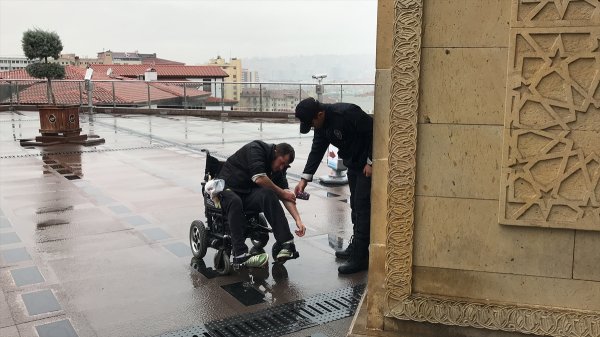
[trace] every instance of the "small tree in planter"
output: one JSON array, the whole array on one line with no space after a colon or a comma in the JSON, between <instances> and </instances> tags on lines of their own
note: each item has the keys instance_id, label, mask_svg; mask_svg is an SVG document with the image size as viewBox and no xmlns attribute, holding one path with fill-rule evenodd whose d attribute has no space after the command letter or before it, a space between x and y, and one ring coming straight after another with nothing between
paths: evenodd
<instances>
[{"instance_id":1,"label":"small tree in planter","mask_svg":"<svg viewBox=\"0 0 600 337\"><path fill-rule=\"evenodd\" d=\"M40 118L40 130L41 136L36 137L36 143L29 140L22 140L20 145L50 145L66 143L72 143L84 145L92 145L103 143L104 139L97 137L93 140L88 140L88 135L81 135L81 129L79 125L79 105L73 105L57 106L52 84L52 79L61 79L65 77L65 69L61 64L47 62L49 57L58 59L63 48L60 38L57 33L36 29L25 31L22 38L22 47L26 57L32 60L39 60L39 62L31 64L26 67L28 74L34 77L47 79L47 94L52 105L42 105L38 106Z\"/></svg>"},{"instance_id":2,"label":"small tree in planter","mask_svg":"<svg viewBox=\"0 0 600 337\"><path fill-rule=\"evenodd\" d=\"M58 59L63 47L61 40L57 33L53 32L44 31L40 29L34 29L25 31L22 38L22 47L26 57L31 60L39 60L39 62L31 64L26 67L27 73L35 78L47 78L47 92L52 104L56 104L56 100L53 92L51 83L52 79L62 79L65 75L65 71L62 65L55 63L48 63L48 57Z\"/></svg>"}]
</instances>

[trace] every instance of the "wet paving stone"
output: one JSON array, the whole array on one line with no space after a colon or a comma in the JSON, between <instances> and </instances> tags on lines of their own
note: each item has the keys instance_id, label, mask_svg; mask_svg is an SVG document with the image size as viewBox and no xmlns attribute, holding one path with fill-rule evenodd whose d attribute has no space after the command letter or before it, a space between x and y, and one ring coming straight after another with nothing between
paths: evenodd
<instances>
[{"instance_id":1,"label":"wet paving stone","mask_svg":"<svg viewBox=\"0 0 600 337\"><path fill-rule=\"evenodd\" d=\"M28 312L30 316L42 314L61 310L61 307L56 298L51 290L44 290L36 292L24 294L21 295L24 303Z\"/></svg>"},{"instance_id":2,"label":"wet paving stone","mask_svg":"<svg viewBox=\"0 0 600 337\"><path fill-rule=\"evenodd\" d=\"M179 242L175 243L173 243L164 245L165 248L178 257L191 257L192 255L190 247L186 244Z\"/></svg>"},{"instance_id":3,"label":"wet paving stone","mask_svg":"<svg viewBox=\"0 0 600 337\"><path fill-rule=\"evenodd\" d=\"M36 266L31 267L16 269L10 271L16 286L20 287L22 286L34 284L41 283L45 281L44 277L43 277Z\"/></svg>"},{"instance_id":4,"label":"wet paving stone","mask_svg":"<svg viewBox=\"0 0 600 337\"><path fill-rule=\"evenodd\" d=\"M24 261L31 260L31 256L30 256L25 248L15 248L13 249L9 249L0 251L0 255L6 263L14 263Z\"/></svg>"},{"instance_id":5,"label":"wet paving stone","mask_svg":"<svg viewBox=\"0 0 600 337\"><path fill-rule=\"evenodd\" d=\"M205 278L210 279L214 278L218 276L219 276L218 272L211 267L207 267L203 259L201 259L193 257L191 260L190 265L191 267L203 275Z\"/></svg>"},{"instance_id":6,"label":"wet paving stone","mask_svg":"<svg viewBox=\"0 0 600 337\"><path fill-rule=\"evenodd\" d=\"M238 282L233 284L225 285L221 286L221 287L240 302L246 306L256 305L265 302L264 298L265 298L264 294L259 291L246 282Z\"/></svg>"},{"instance_id":7,"label":"wet paving stone","mask_svg":"<svg viewBox=\"0 0 600 337\"><path fill-rule=\"evenodd\" d=\"M39 337L79 337L68 319L59 321L47 324L36 326L37 334L38 332Z\"/></svg>"},{"instance_id":8,"label":"wet paving stone","mask_svg":"<svg viewBox=\"0 0 600 337\"><path fill-rule=\"evenodd\" d=\"M21 241L17 234L13 232L8 232L10 233L1 233L0 236L0 245L4 245L16 243L21 242Z\"/></svg>"},{"instance_id":9,"label":"wet paving stone","mask_svg":"<svg viewBox=\"0 0 600 337\"><path fill-rule=\"evenodd\" d=\"M124 221L133 226L137 226L149 224L151 223L146 219L144 217L135 215L136 216L132 216L124 218L123 219Z\"/></svg>"},{"instance_id":10,"label":"wet paving stone","mask_svg":"<svg viewBox=\"0 0 600 337\"><path fill-rule=\"evenodd\" d=\"M142 230L141 232L149 239L154 241L158 241L171 238L171 236L163 230L160 228L149 228L151 229Z\"/></svg>"}]
</instances>

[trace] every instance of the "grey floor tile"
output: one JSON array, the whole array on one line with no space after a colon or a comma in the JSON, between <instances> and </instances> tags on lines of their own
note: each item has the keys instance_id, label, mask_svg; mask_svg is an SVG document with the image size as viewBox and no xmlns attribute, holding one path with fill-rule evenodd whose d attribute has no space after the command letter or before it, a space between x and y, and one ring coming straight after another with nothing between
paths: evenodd
<instances>
[{"instance_id":1,"label":"grey floor tile","mask_svg":"<svg viewBox=\"0 0 600 337\"><path fill-rule=\"evenodd\" d=\"M109 206L109 209L116 214L121 215L131 213L131 209L130 211L127 207L121 205L118 205L114 206Z\"/></svg>"},{"instance_id":2,"label":"grey floor tile","mask_svg":"<svg viewBox=\"0 0 600 337\"><path fill-rule=\"evenodd\" d=\"M30 256L25 248L15 248L13 249L8 249L0 251L0 255L6 263L14 263L29 260L31 260L31 256Z\"/></svg>"},{"instance_id":3,"label":"grey floor tile","mask_svg":"<svg viewBox=\"0 0 600 337\"><path fill-rule=\"evenodd\" d=\"M191 257L192 253L190 247L186 244L179 242L175 242L177 243L173 243L164 245L165 248L175 255L179 257Z\"/></svg>"},{"instance_id":4,"label":"grey floor tile","mask_svg":"<svg viewBox=\"0 0 600 337\"><path fill-rule=\"evenodd\" d=\"M125 221L129 224L133 226L138 226L143 225L150 224L150 222L142 216L134 215L135 216L130 216L122 219Z\"/></svg>"},{"instance_id":5,"label":"grey floor tile","mask_svg":"<svg viewBox=\"0 0 600 337\"><path fill-rule=\"evenodd\" d=\"M8 228L12 227L11 223L6 217L2 216L0 216L0 228Z\"/></svg>"},{"instance_id":6,"label":"grey floor tile","mask_svg":"<svg viewBox=\"0 0 600 337\"><path fill-rule=\"evenodd\" d=\"M147 238L151 240L156 241L167 239L172 237L170 235L160 228L152 228L144 230L141 231Z\"/></svg>"},{"instance_id":7,"label":"grey floor tile","mask_svg":"<svg viewBox=\"0 0 600 337\"><path fill-rule=\"evenodd\" d=\"M79 337L71 324L69 320L63 320L55 322L36 326L39 337Z\"/></svg>"},{"instance_id":8,"label":"grey floor tile","mask_svg":"<svg viewBox=\"0 0 600 337\"><path fill-rule=\"evenodd\" d=\"M16 269L10 271L16 286L22 286L34 284L41 283L45 281L44 277L41 274L36 266L31 267Z\"/></svg>"},{"instance_id":9,"label":"grey floor tile","mask_svg":"<svg viewBox=\"0 0 600 337\"><path fill-rule=\"evenodd\" d=\"M13 232L8 232L10 233L0 233L0 245L3 245L16 243L21 242L21 241L17 234Z\"/></svg>"},{"instance_id":10,"label":"grey floor tile","mask_svg":"<svg viewBox=\"0 0 600 337\"><path fill-rule=\"evenodd\" d=\"M50 289L24 294L21 295L26 307L28 312L30 316L61 310L61 307L56 298L51 290Z\"/></svg>"}]
</instances>

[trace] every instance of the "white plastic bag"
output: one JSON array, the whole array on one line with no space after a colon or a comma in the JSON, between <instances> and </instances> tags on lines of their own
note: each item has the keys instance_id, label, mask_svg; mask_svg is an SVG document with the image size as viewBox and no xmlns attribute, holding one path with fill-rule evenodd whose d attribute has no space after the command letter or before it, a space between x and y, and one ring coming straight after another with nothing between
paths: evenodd
<instances>
[{"instance_id":1,"label":"white plastic bag","mask_svg":"<svg viewBox=\"0 0 600 337\"><path fill-rule=\"evenodd\" d=\"M209 181L208 181L205 186L205 191L209 194L210 198L214 200L218 198L219 194L224 190L225 185L225 181L222 179L214 179Z\"/></svg>"}]
</instances>

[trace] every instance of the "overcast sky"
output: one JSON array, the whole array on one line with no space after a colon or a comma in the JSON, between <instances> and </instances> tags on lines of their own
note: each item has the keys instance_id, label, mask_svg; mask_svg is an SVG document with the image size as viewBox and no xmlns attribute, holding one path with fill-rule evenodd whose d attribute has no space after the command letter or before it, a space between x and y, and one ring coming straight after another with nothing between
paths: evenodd
<instances>
[{"instance_id":1,"label":"overcast sky","mask_svg":"<svg viewBox=\"0 0 600 337\"><path fill-rule=\"evenodd\" d=\"M375 54L377 0L146 0L142 1L116 0L95 1L91 0L70 0L65 1L45 0L28 1L22 0L0 0L0 56L22 56L21 40L23 32L33 27L58 32L64 46L63 53L74 53L80 56L96 57L97 52L109 49L113 51L138 51L144 53L156 52L158 57L194 64L204 63L214 56L247 58L298 55L349 54Z\"/></svg>"}]
</instances>

